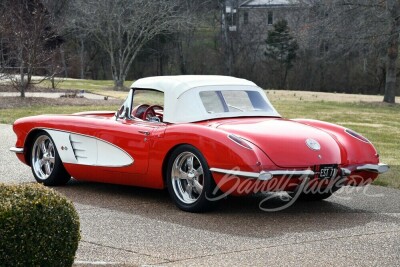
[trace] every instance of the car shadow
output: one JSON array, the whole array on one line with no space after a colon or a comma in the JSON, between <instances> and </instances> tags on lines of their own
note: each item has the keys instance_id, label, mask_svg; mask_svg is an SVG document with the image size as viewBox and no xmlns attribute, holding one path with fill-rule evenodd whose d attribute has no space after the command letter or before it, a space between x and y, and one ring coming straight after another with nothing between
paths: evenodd
<instances>
[{"instance_id":1,"label":"car shadow","mask_svg":"<svg viewBox=\"0 0 400 267\"><path fill-rule=\"evenodd\" d=\"M283 210L272 212L265 211L265 209L275 209L288 203L281 194L272 194L243 197L229 197L220 201L218 207L210 212L199 214L189 213L181 211L172 203L166 190L157 190L125 186L98 183L80 182L73 180L63 187L53 187L77 204L80 213L84 213L85 209L102 208L126 213L151 219L182 225L188 227L232 235L263 238L278 236L284 234L321 231L330 231L366 225L371 222L381 221L383 214L364 209L353 208L351 201L345 205L329 200L314 202L296 202ZM399 218L387 217L385 223L391 220L399 224Z\"/></svg>"}]
</instances>

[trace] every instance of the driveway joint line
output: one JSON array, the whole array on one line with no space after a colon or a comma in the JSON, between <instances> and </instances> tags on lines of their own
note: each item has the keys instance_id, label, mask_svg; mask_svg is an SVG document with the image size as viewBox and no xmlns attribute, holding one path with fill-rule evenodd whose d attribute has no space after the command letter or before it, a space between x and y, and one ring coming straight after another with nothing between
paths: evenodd
<instances>
[{"instance_id":1,"label":"driveway joint line","mask_svg":"<svg viewBox=\"0 0 400 267\"><path fill-rule=\"evenodd\" d=\"M101 247L105 248L109 248L126 252L131 253L133 253L141 256L145 256L153 258L156 258L163 261L159 263L169 263L173 261L157 256L156 256L149 254L143 253L128 249L116 247L111 246L98 243L90 241L82 240L79 242L90 244Z\"/></svg>"},{"instance_id":2,"label":"driveway joint line","mask_svg":"<svg viewBox=\"0 0 400 267\"><path fill-rule=\"evenodd\" d=\"M330 240L337 240L355 237L369 236L374 235L384 234L391 233L399 233L399 231L385 231L383 232L376 232L370 233L358 234L347 236L340 236L328 238L317 239L306 241L291 243L275 244L277 245L265 246L257 247L249 249L245 249L229 251L218 253L211 254L200 256L170 261L169 263L174 263L181 262L189 260L199 259L216 256L221 255L227 255L235 253L247 252L265 249L275 248L289 246L293 245L310 244L316 242L318 242Z\"/></svg>"}]
</instances>

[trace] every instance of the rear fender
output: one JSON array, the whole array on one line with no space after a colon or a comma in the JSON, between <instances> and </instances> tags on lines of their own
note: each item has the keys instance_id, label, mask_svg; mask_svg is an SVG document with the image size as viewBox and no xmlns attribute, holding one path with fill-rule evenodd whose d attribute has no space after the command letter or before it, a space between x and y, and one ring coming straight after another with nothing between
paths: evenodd
<instances>
[{"instance_id":1,"label":"rear fender","mask_svg":"<svg viewBox=\"0 0 400 267\"><path fill-rule=\"evenodd\" d=\"M249 147L247 148L237 143L227 136L231 133L217 129L194 124L192 125L186 125L182 127L167 128L166 139L167 141L178 140L183 144L189 144L200 150L207 160L210 168L238 168L243 171L261 171L261 166L267 166L276 167L270 160L258 147L247 141L243 140Z\"/></svg>"},{"instance_id":2,"label":"rear fender","mask_svg":"<svg viewBox=\"0 0 400 267\"><path fill-rule=\"evenodd\" d=\"M336 140L340 147L342 164L345 165L354 165L370 163L379 163L379 155L374 147L371 142L365 142L358 139L352 136L345 131L347 128L337 125L329 123L316 120L300 119L293 120L315 127L324 131L328 133Z\"/></svg>"},{"instance_id":3,"label":"rear fender","mask_svg":"<svg viewBox=\"0 0 400 267\"><path fill-rule=\"evenodd\" d=\"M276 167L264 153L256 146L249 142L250 149L241 146L233 141L228 137L229 133L213 128L202 125L190 124L178 125L170 125L167 129L163 138L155 139L152 143L150 159L150 166L157 166L161 165L163 170L162 174L165 178L168 162L171 154L175 149L181 145L188 144L198 149L206 159L209 168L233 169L242 171L259 172L264 168L268 168L275 169ZM149 168L149 177L159 177L158 169Z\"/></svg>"}]
</instances>

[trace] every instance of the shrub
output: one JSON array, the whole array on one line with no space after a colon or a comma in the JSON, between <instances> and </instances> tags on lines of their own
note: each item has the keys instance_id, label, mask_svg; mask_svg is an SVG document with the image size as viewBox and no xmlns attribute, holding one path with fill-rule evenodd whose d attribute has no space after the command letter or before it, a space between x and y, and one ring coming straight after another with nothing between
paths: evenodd
<instances>
[{"instance_id":1,"label":"shrub","mask_svg":"<svg viewBox=\"0 0 400 267\"><path fill-rule=\"evenodd\" d=\"M0 266L70 266L73 264L75 255L80 237L79 228L79 219L73 204L60 194L39 184L9 185L0 184Z\"/></svg>"}]
</instances>

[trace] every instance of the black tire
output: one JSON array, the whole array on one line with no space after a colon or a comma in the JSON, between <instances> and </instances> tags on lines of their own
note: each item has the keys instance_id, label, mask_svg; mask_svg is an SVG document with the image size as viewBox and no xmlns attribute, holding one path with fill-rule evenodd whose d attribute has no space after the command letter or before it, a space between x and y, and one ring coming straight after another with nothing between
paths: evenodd
<instances>
[{"instance_id":1,"label":"black tire","mask_svg":"<svg viewBox=\"0 0 400 267\"><path fill-rule=\"evenodd\" d=\"M34 176L37 182L49 186L65 185L71 178L71 177L65 169L63 165L53 141L49 134L45 132L40 132L34 137L30 153L30 159L31 169Z\"/></svg>"},{"instance_id":2,"label":"black tire","mask_svg":"<svg viewBox=\"0 0 400 267\"><path fill-rule=\"evenodd\" d=\"M181 210L189 212L204 212L215 208L218 200L212 199L218 196L219 191L212 176L207 163L204 157L198 149L190 145L182 145L174 150L169 159L166 176L168 192L175 205Z\"/></svg>"}]
</instances>

